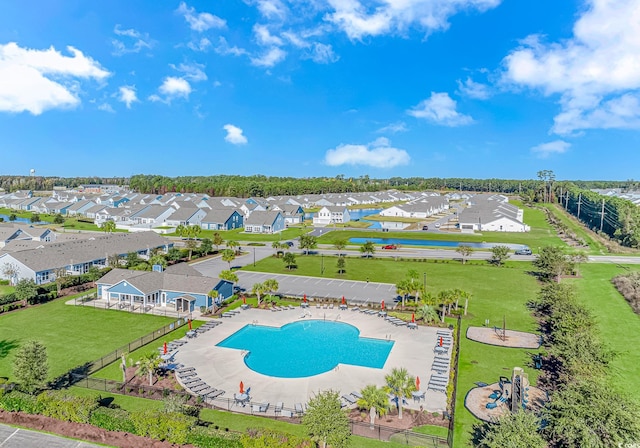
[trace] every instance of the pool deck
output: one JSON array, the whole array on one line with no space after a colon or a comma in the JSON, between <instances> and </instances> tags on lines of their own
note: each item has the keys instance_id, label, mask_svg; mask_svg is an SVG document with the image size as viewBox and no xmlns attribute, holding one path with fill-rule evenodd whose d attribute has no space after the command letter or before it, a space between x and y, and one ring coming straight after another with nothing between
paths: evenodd
<instances>
[{"instance_id":1,"label":"pool deck","mask_svg":"<svg viewBox=\"0 0 640 448\"><path fill-rule=\"evenodd\" d=\"M425 391L425 400L416 401L410 397L406 400L405 408L419 409L422 404L425 410L443 412L446 408L446 393L426 389L431 375L437 373L430 370L435 356L434 348L437 343L437 328L421 326L416 330L394 325L380 317L349 310L329 309L317 309L313 305L307 309L306 317L301 317L305 311L300 308L276 312L258 309L247 309L230 318L222 318L224 323L192 339L180 348L174 359L188 367L194 367L199 377L212 387L226 391L214 404L224 407L224 399L234 399L234 393L239 392L239 382L243 382L245 389L251 387L251 403L271 403L267 414L271 415L276 403L283 402L285 408L293 409L295 403L306 403L316 392L331 389L338 391L340 396L359 390L369 384L384 386L384 376L397 367L406 367L410 375L421 377L421 391ZM302 320L323 319L349 323L359 328L361 337L391 339L395 342L383 369L379 369L341 364L331 371L305 378L279 378L264 375L251 370L244 363L244 351L215 346L220 342L246 325L254 324L280 327L285 324ZM231 410L241 412L252 412L252 406L232 405ZM450 353L438 356L449 357Z\"/></svg>"}]
</instances>

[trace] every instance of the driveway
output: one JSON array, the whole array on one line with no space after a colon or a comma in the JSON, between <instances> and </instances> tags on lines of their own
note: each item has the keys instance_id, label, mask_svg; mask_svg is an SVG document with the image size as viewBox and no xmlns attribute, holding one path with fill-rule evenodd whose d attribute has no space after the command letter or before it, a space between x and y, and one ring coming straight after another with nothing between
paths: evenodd
<instances>
[{"instance_id":1,"label":"driveway","mask_svg":"<svg viewBox=\"0 0 640 448\"><path fill-rule=\"evenodd\" d=\"M277 279L279 286L278 292L284 295L302 297L306 294L310 298L329 298L340 299L343 295L349 304L370 302L377 303L384 299L390 306L393 299L397 296L395 284L346 280L290 275L241 271L236 271L239 278L239 285L249 291L255 283L261 283L268 279Z\"/></svg>"},{"instance_id":2,"label":"driveway","mask_svg":"<svg viewBox=\"0 0 640 448\"><path fill-rule=\"evenodd\" d=\"M59 436L18 428L0 424L0 447L5 448L40 448L44 447L51 448L95 448L104 447L104 445L97 445L86 442L64 438Z\"/></svg>"}]
</instances>

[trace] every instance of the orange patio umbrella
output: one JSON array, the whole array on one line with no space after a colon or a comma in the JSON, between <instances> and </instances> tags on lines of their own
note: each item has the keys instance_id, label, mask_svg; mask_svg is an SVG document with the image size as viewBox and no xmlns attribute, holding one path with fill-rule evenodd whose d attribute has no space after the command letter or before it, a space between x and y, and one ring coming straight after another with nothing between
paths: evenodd
<instances>
[{"instance_id":1,"label":"orange patio umbrella","mask_svg":"<svg viewBox=\"0 0 640 448\"><path fill-rule=\"evenodd\" d=\"M420 388L420 379L418 375L416 378L416 388L419 392Z\"/></svg>"},{"instance_id":2,"label":"orange patio umbrella","mask_svg":"<svg viewBox=\"0 0 640 448\"><path fill-rule=\"evenodd\" d=\"M412 323L415 323L415 313L412 313Z\"/></svg>"},{"instance_id":3,"label":"orange patio umbrella","mask_svg":"<svg viewBox=\"0 0 640 448\"><path fill-rule=\"evenodd\" d=\"M342 303L343 305L346 304L346 301L344 296L342 296Z\"/></svg>"},{"instance_id":4,"label":"orange patio umbrella","mask_svg":"<svg viewBox=\"0 0 640 448\"><path fill-rule=\"evenodd\" d=\"M439 338L439 346L442 347L443 345L443 339L441 335Z\"/></svg>"},{"instance_id":5,"label":"orange patio umbrella","mask_svg":"<svg viewBox=\"0 0 640 448\"><path fill-rule=\"evenodd\" d=\"M246 297L244 296L242 297L243 303L244 304L246 304Z\"/></svg>"},{"instance_id":6,"label":"orange patio umbrella","mask_svg":"<svg viewBox=\"0 0 640 448\"><path fill-rule=\"evenodd\" d=\"M305 293L303 296L303 301L306 303L307 302L307 298Z\"/></svg>"},{"instance_id":7,"label":"orange patio umbrella","mask_svg":"<svg viewBox=\"0 0 640 448\"><path fill-rule=\"evenodd\" d=\"M381 309L384 310L385 308L385 302L383 299L381 302Z\"/></svg>"},{"instance_id":8,"label":"orange patio umbrella","mask_svg":"<svg viewBox=\"0 0 640 448\"><path fill-rule=\"evenodd\" d=\"M192 330L192 322L190 318L188 321L188 326L189 330Z\"/></svg>"},{"instance_id":9,"label":"orange patio umbrella","mask_svg":"<svg viewBox=\"0 0 640 448\"><path fill-rule=\"evenodd\" d=\"M239 386L240 388L240 394L243 394L244 392L244 385L242 381L241 381Z\"/></svg>"},{"instance_id":10,"label":"orange patio umbrella","mask_svg":"<svg viewBox=\"0 0 640 448\"><path fill-rule=\"evenodd\" d=\"M165 341L163 345L163 354L167 355L166 354L168 353L168 349L166 341Z\"/></svg>"}]
</instances>

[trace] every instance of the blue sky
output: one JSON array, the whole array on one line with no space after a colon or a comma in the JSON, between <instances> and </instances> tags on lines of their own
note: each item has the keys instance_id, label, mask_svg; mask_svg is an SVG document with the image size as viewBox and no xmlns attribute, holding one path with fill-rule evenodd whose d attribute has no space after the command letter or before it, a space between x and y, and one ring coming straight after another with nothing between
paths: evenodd
<instances>
[{"instance_id":1,"label":"blue sky","mask_svg":"<svg viewBox=\"0 0 640 448\"><path fill-rule=\"evenodd\" d=\"M255 174L286 176L391 176L535 178L538 170L553 169L559 179L638 179L640 111L640 0L382 0L282 0L154 1L24 0L0 3L0 174L28 174L33 167L39 175L84 176Z\"/></svg>"}]
</instances>

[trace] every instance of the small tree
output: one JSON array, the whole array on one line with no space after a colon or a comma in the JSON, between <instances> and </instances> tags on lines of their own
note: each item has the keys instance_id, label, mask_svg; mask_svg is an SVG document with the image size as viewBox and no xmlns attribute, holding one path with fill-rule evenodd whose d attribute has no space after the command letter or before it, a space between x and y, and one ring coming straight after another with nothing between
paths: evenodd
<instances>
[{"instance_id":1,"label":"small tree","mask_svg":"<svg viewBox=\"0 0 640 448\"><path fill-rule=\"evenodd\" d=\"M65 220L61 213L59 213L54 216L53 223L56 224L61 225L59 224L64 224Z\"/></svg>"},{"instance_id":2,"label":"small tree","mask_svg":"<svg viewBox=\"0 0 640 448\"><path fill-rule=\"evenodd\" d=\"M148 376L150 386L154 385L153 384L153 375L156 370L160 364L161 360L157 352L150 352L141 357L138 363L138 368L136 371L136 375L143 377Z\"/></svg>"},{"instance_id":3,"label":"small tree","mask_svg":"<svg viewBox=\"0 0 640 448\"><path fill-rule=\"evenodd\" d=\"M230 249L226 249L222 251L222 260L228 263L229 267L229 270L231 270L231 263L236 257L234 250Z\"/></svg>"},{"instance_id":4,"label":"small tree","mask_svg":"<svg viewBox=\"0 0 640 448\"><path fill-rule=\"evenodd\" d=\"M266 289L263 283L255 283L252 288L252 294L256 295L259 306L261 303L261 297L266 291Z\"/></svg>"},{"instance_id":5,"label":"small tree","mask_svg":"<svg viewBox=\"0 0 640 448\"><path fill-rule=\"evenodd\" d=\"M225 242L224 241L221 235L217 232L216 231L213 235L212 244L215 245L216 249L216 251L219 251L219 246L223 244Z\"/></svg>"},{"instance_id":6,"label":"small tree","mask_svg":"<svg viewBox=\"0 0 640 448\"><path fill-rule=\"evenodd\" d=\"M68 274L66 267L65 267L54 269L55 281L57 289L57 296L58 298L61 294L61 290L64 283Z\"/></svg>"},{"instance_id":7,"label":"small tree","mask_svg":"<svg viewBox=\"0 0 640 448\"><path fill-rule=\"evenodd\" d=\"M230 270L222 270L218 275L219 278L225 280L233 282L234 284L238 282L239 278L238 278L237 274Z\"/></svg>"},{"instance_id":8,"label":"small tree","mask_svg":"<svg viewBox=\"0 0 640 448\"><path fill-rule=\"evenodd\" d=\"M272 244L272 248L276 251L274 255L277 257L279 257L281 252L280 251L280 250L283 246L279 241L274 241ZM285 243L284 245L285 246L288 247Z\"/></svg>"},{"instance_id":9,"label":"small tree","mask_svg":"<svg viewBox=\"0 0 640 448\"><path fill-rule=\"evenodd\" d=\"M312 440L318 442L322 448L326 448L328 444L333 448L343 448L348 446L351 434L348 417L345 412L341 408L338 392L328 390L319 393L314 397L309 400L306 414L303 417L302 422Z\"/></svg>"},{"instance_id":10,"label":"small tree","mask_svg":"<svg viewBox=\"0 0 640 448\"><path fill-rule=\"evenodd\" d=\"M229 249L233 250L236 255L238 255L239 251L238 252L239 244L237 241L229 240L226 244Z\"/></svg>"},{"instance_id":11,"label":"small tree","mask_svg":"<svg viewBox=\"0 0 640 448\"><path fill-rule=\"evenodd\" d=\"M15 213L11 213L9 217L9 221L11 221L12 222L17 220L17 215Z\"/></svg>"},{"instance_id":12,"label":"small tree","mask_svg":"<svg viewBox=\"0 0 640 448\"><path fill-rule=\"evenodd\" d=\"M337 260L337 273L340 274L344 274L346 271L346 262L345 257L340 256Z\"/></svg>"},{"instance_id":13,"label":"small tree","mask_svg":"<svg viewBox=\"0 0 640 448\"><path fill-rule=\"evenodd\" d=\"M456 248L456 252L458 252L461 256L462 265L463 264L465 264L466 260L466 258L470 256L473 252L473 248L471 246L462 244Z\"/></svg>"},{"instance_id":14,"label":"small tree","mask_svg":"<svg viewBox=\"0 0 640 448\"><path fill-rule=\"evenodd\" d=\"M439 318L437 309L432 305L427 304L423 304L422 306L417 309L418 318L423 319L425 323L435 322Z\"/></svg>"},{"instance_id":15,"label":"small tree","mask_svg":"<svg viewBox=\"0 0 640 448\"><path fill-rule=\"evenodd\" d=\"M167 261L166 257L162 254L156 254L149 258L149 265L153 266L154 265L159 265L161 266L163 270L167 267Z\"/></svg>"},{"instance_id":16,"label":"small tree","mask_svg":"<svg viewBox=\"0 0 640 448\"><path fill-rule=\"evenodd\" d=\"M287 269L291 271L292 267L296 265L296 258L294 254L290 252L286 252L283 257L283 261Z\"/></svg>"},{"instance_id":17,"label":"small tree","mask_svg":"<svg viewBox=\"0 0 640 448\"><path fill-rule=\"evenodd\" d=\"M264 281L263 285L265 293L273 294L274 293L279 289L279 284L277 280L273 279L268 279Z\"/></svg>"},{"instance_id":18,"label":"small tree","mask_svg":"<svg viewBox=\"0 0 640 448\"><path fill-rule=\"evenodd\" d=\"M497 266L502 266L503 262L510 257L509 252L509 247L501 245L491 247L492 258L489 260Z\"/></svg>"},{"instance_id":19,"label":"small tree","mask_svg":"<svg viewBox=\"0 0 640 448\"><path fill-rule=\"evenodd\" d=\"M15 295L16 299L23 301L27 303L31 304L33 300L37 297L37 286L33 279L20 279L17 283L15 287Z\"/></svg>"},{"instance_id":20,"label":"small tree","mask_svg":"<svg viewBox=\"0 0 640 448\"><path fill-rule=\"evenodd\" d=\"M305 254L308 254L310 250L316 248L317 246L317 238L314 236L307 234L300 236L299 240L299 244L298 244L301 249L303 249Z\"/></svg>"},{"instance_id":21,"label":"small tree","mask_svg":"<svg viewBox=\"0 0 640 448\"><path fill-rule=\"evenodd\" d=\"M19 273L19 269L17 265L14 263L8 263L3 266L3 267L2 271L3 275L9 279L10 283L10 284L14 285L17 281L17 277Z\"/></svg>"},{"instance_id":22,"label":"small tree","mask_svg":"<svg viewBox=\"0 0 640 448\"><path fill-rule=\"evenodd\" d=\"M540 249L538 257L533 261L533 265L538 268L541 277L546 280L554 279L559 283L561 275L570 270L573 265L571 259L566 255L560 247L552 246L545 246Z\"/></svg>"},{"instance_id":23,"label":"small tree","mask_svg":"<svg viewBox=\"0 0 640 448\"><path fill-rule=\"evenodd\" d=\"M138 265L142 261L136 252L129 252L126 257L126 265L127 269L129 269L133 268Z\"/></svg>"},{"instance_id":24,"label":"small tree","mask_svg":"<svg viewBox=\"0 0 640 448\"><path fill-rule=\"evenodd\" d=\"M513 447L544 448L548 445L539 433L540 421L536 415L530 412L517 412L515 413L507 412L498 419L497 424L486 425L477 448L498 448Z\"/></svg>"},{"instance_id":25,"label":"small tree","mask_svg":"<svg viewBox=\"0 0 640 448\"><path fill-rule=\"evenodd\" d=\"M347 240L342 238L341 238L334 241L334 247L338 252L338 256L342 257L342 250L344 250L347 244Z\"/></svg>"},{"instance_id":26,"label":"small tree","mask_svg":"<svg viewBox=\"0 0 640 448\"><path fill-rule=\"evenodd\" d=\"M382 417L388 413L389 403L387 394L383 388L380 388L375 385L367 385L361 392L362 397L357 400L357 404L358 408L365 410L371 414L372 414L371 421L371 426L375 425L375 416ZM373 413L370 411L374 409Z\"/></svg>"},{"instance_id":27,"label":"small tree","mask_svg":"<svg viewBox=\"0 0 640 448\"><path fill-rule=\"evenodd\" d=\"M185 245L188 250L188 260L191 260L194 251L198 248L199 244L199 242L195 239L190 239L186 241Z\"/></svg>"},{"instance_id":28,"label":"small tree","mask_svg":"<svg viewBox=\"0 0 640 448\"><path fill-rule=\"evenodd\" d=\"M200 252L205 256L212 252L213 248L213 244L211 239L207 238L203 238L200 245Z\"/></svg>"},{"instance_id":29,"label":"small tree","mask_svg":"<svg viewBox=\"0 0 640 448\"><path fill-rule=\"evenodd\" d=\"M45 346L41 343L37 341L27 341L20 347L16 353L13 366L13 371L16 378L24 390L30 393L36 392L45 382L48 374L48 360Z\"/></svg>"},{"instance_id":30,"label":"small tree","mask_svg":"<svg viewBox=\"0 0 640 448\"><path fill-rule=\"evenodd\" d=\"M367 258L372 257L375 252L375 246L373 242L371 241L366 241L360 248L360 250Z\"/></svg>"},{"instance_id":31,"label":"small tree","mask_svg":"<svg viewBox=\"0 0 640 448\"><path fill-rule=\"evenodd\" d=\"M406 368L393 368L390 374L386 375L385 380L386 384L385 389L386 392L394 395L398 408L398 419L402 420L402 412L404 399L416 390L415 382L415 378L409 374Z\"/></svg>"},{"instance_id":32,"label":"small tree","mask_svg":"<svg viewBox=\"0 0 640 448\"><path fill-rule=\"evenodd\" d=\"M101 226L99 227L106 233L113 233L116 229L116 223L112 220L108 220L104 222L103 222Z\"/></svg>"},{"instance_id":33,"label":"small tree","mask_svg":"<svg viewBox=\"0 0 640 448\"><path fill-rule=\"evenodd\" d=\"M30 219L31 224L32 223L36 223L41 221L41 218L39 213L33 213Z\"/></svg>"}]
</instances>

